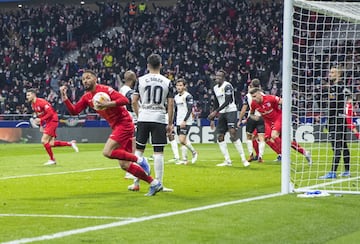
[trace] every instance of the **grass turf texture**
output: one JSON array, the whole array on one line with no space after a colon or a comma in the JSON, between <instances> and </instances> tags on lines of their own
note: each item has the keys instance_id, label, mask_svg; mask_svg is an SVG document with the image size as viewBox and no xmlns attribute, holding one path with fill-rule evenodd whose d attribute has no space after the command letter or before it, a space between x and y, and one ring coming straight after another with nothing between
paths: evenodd
<instances>
[{"instance_id":1,"label":"grass turf texture","mask_svg":"<svg viewBox=\"0 0 360 244\"><path fill-rule=\"evenodd\" d=\"M165 167L164 186L174 188L174 193L159 193L154 197L144 197L149 187L142 181L140 192L129 192L126 187L133 182L124 178L125 172L119 169L117 161L104 158L101 153L103 144L79 144L80 153L75 153L69 147L55 148L54 151L58 166L42 166L48 158L41 144L0 144L0 242L9 241L52 234L72 230L154 215L275 193L280 192L280 164L272 161L276 156L268 148L265 154L266 163L261 164L254 162L249 169L243 167L233 145L228 145L233 161L233 167L216 167L223 159L217 144L194 145L199 153L198 163L191 165L178 165L166 163ZM300 199L294 194L282 196L171 216L49 240L45 243L247 243L357 243L360 238L360 228L359 195L334 196L312 199ZM70 216L95 216L118 217L113 219L74 218ZM165 161L171 158L171 150L169 146L165 149ZM45 215L50 216L4 216L4 214ZM151 154L151 147L147 146L146 156Z\"/></svg>"}]
</instances>

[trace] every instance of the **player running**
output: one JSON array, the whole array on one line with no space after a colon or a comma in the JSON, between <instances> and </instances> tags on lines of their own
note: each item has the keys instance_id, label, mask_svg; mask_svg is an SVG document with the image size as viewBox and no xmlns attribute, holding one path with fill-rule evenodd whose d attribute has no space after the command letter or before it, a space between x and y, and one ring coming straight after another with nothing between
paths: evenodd
<instances>
[{"instance_id":1,"label":"player running","mask_svg":"<svg viewBox=\"0 0 360 244\"><path fill-rule=\"evenodd\" d=\"M43 134L41 140L44 147L50 158L44 165L55 165L56 161L51 147L61 147L66 146L71 147L77 152L79 151L75 140L68 142L56 140L54 139L57 137L56 130L59 124L58 115L55 110L49 102L42 98L37 98L35 89L28 89L26 93L26 97L27 101L31 103L31 107L38 117L33 120L33 124L39 125L40 130Z\"/></svg>"},{"instance_id":2,"label":"player running","mask_svg":"<svg viewBox=\"0 0 360 244\"><path fill-rule=\"evenodd\" d=\"M132 140L134 133L134 125L131 117L125 107L129 102L127 98L109 86L97 84L97 77L96 73L90 70L85 70L82 76L82 82L86 92L75 105L68 99L66 86L60 87L61 96L64 103L71 114L76 115L88 107L94 108L94 105L92 101L93 96L98 92L104 92L108 94L111 100L98 105L99 109L95 111L104 118L109 124L112 129L112 131L103 149L103 155L108 158L119 160L120 167L138 178L150 183L150 187L146 196L152 196L163 189L162 183L158 179L153 179L150 175L150 167L145 158L136 156L132 152Z\"/></svg>"}]
</instances>

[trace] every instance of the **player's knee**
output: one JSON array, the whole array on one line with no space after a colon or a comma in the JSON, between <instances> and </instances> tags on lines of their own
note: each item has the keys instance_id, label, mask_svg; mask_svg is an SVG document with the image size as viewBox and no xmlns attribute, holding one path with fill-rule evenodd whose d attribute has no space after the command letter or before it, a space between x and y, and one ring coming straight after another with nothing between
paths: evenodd
<instances>
[{"instance_id":1,"label":"player's knee","mask_svg":"<svg viewBox=\"0 0 360 244\"><path fill-rule=\"evenodd\" d=\"M169 134L168 137L169 140L172 141L175 139L175 138L173 134Z\"/></svg>"},{"instance_id":2,"label":"player's knee","mask_svg":"<svg viewBox=\"0 0 360 244\"><path fill-rule=\"evenodd\" d=\"M110 158L111 154L111 151L107 149L103 149L102 153L104 154L102 155L108 158Z\"/></svg>"},{"instance_id":3,"label":"player's knee","mask_svg":"<svg viewBox=\"0 0 360 244\"><path fill-rule=\"evenodd\" d=\"M217 138L218 140L218 142L220 142L224 141L224 135L223 134L219 134Z\"/></svg>"},{"instance_id":4,"label":"player's knee","mask_svg":"<svg viewBox=\"0 0 360 244\"><path fill-rule=\"evenodd\" d=\"M186 137L179 137L179 140L180 144L185 145L186 145Z\"/></svg>"}]
</instances>

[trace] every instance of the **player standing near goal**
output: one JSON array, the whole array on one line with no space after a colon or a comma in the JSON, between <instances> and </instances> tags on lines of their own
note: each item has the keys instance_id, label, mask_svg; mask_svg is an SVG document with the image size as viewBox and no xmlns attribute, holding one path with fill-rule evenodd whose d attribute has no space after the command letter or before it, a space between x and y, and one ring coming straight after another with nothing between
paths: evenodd
<instances>
[{"instance_id":1,"label":"player standing near goal","mask_svg":"<svg viewBox=\"0 0 360 244\"><path fill-rule=\"evenodd\" d=\"M224 163L217 164L217 166L232 166L232 164L225 139L226 132L230 132L230 139L235 146L241 157L244 166L246 167L250 165L246 159L241 140L237 135L237 107L235 103L234 92L233 86L229 82L225 81L225 77L226 73L224 70L218 70L215 75L215 81L218 84L214 86L213 91L215 96L214 103L214 111L209 114L208 118L211 122L210 123L211 130L215 128L214 118L219 114L218 123L216 127L217 137L218 143L221 151L225 159Z\"/></svg>"},{"instance_id":2,"label":"player standing near goal","mask_svg":"<svg viewBox=\"0 0 360 244\"><path fill-rule=\"evenodd\" d=\"M242 121L242 119L249 108L251 108L252 98L250 93L247 93L244 99L243 104L241 110L239 114L239 118L238 127L246 123L247 143L246 141L247 146L250 156L248 160L250 162L257 158L258 162L263 162L263 156L265 148L265 128L264 121L259 112L255 110L255 114L253 115L248 114L246 121ZM253 79L249 85L249 89L256 87L260 87L260 79ZM254 154L254 148L256 152L256 157ZM260 139L258 144L257 139Z\"/></svg>"},{"instance_id":3,"label":"player standing near goal","mask_svg":"<svg viewBox=\"0 0 360 244\"><path fill-rule=\"evenodd\" d=\"M248 150L250 154L248 161L250 162L254 160L258 160L259 162L263 162L263 159L262 159L265 148L265 143L269 145L275 152L281 151L281 145L277 145L276 143L271 140L265 138L265 126L264 121L259 112L255 110L255 114L253 115L248 114L246 121L241 120L245 114L247 110L251 108L252 98L251 94L248 92L245 97L243 103L239 116L238 127L246 123L247 143ZM249 85L249 91L253 88L261 88L261 84L259 79L253 79ZM275 161L281 161L281 155L280 153ZM253 155L254 148L256 152L256 156ZM259 144L257 141L258 138Z\"/></svg>"},{"instance_id":4,"label":"player standing near goal","mask_svg":"<svg viewBox=\"0 0 360 244\"><path fill-rule=\"evenodd\" d=\"M137 121L137 118L133 110L132 105L132 96L134 92L133 88L135 84L137 78L135 73L131 70L129 70L124 73L124 85L120 88L119 92L127 98L128 98L129 102L130 103L126 105L126 108L130 114L132 118L133 122L136 128ZM132 152L135 152L135 132L132 141ZM127 179L134 179L134 176L132 175L128 172L126 172L125 177Z\"/></svg>"},{"instance_id":5,"label":"player standing near goal","mask_svg":"<svg viewBox=\"0 0 360 244\"><path fill-rule=\"evenodd\" d=\"M38 117L34 119L34 124L40 125L40 130L43 134L41 140L42 143L50 158L44 165L55 165L56 163L52 149L54 147L70 146L77 152L79 151L75 140L68 142L56 140L54 139L57 137L56 130L59 124L58 115L55 110L49 102L44 99L36 97L36 89L28 89L26 93L26 97L27 101L31 103L31 107Z\"/></svg>"},{"instance_id":6,"label":"player standing near goal","mask_svg":"<svg viewBox=\"0 0 360 244\"><path fill-rule=\"evenodd\" d=\"M256 110L260 113L264 120L265 124L265 137L267 140L271 140L275 143L280 146L276 152L281 155L281 138L282 116L282 112L281 108L282 100L281 98L273 95L265 95L260 88L252 88L249 92L251 95L253 100L250 107L250 114L254 114ZM294 140L291 143L291 147L297 151L304 155L310 166L312 163L311 155Z\"/></svg>"},{"instance_id":7,"label":"player standing near goal","mask_svg":"<svg viewBox=\"0 0 360 244\"><path fill-rule=\"evenodd\" d=\"M106 120L112 129L112 132L104 146L103 153L104 156L111 159L118 159L121 168L126 171L150 184L149 192L145 195L152 196L162 189L162 183L156 179L153 179L150 175L150 167L145 158L136 156L132 152L132 141L134 134L134 125L131 117L125 107L129 102L127 98L109 86L97 84L97 74L90 70L84 70L82 77L82 83L86 92L75 105L68 99L66 86L60 87L61 96L64 103L71 114L76 115L88 107L95 108L92 99L95 94L99 92L104 92L108 94L111 100L98 105L99 109L95 111Z\"/></svg>"},{"instance_id":8,"label":"player standing near goal","mask_svg":"<svg viewBox=\"0 0 360 244\"><path fill-rule=\"evenodd\" d=\"M143 155L147 143L151 134L151 143L153 147L153 151L155 178L159 181L163 182L164 166L164 147L167 143L167 133L171 133L173 129L174 105L174 101L173 86L170 80L164 76L160 74L162 63L161 55L156 54L151 54L147 59L147 68L149 73L144 75L139 78L135 86L135 90L132 103L134 111L138 118L136 138L136 149L135 154L139 156ZM139 182L135 181L133 185L129 186L129 190L139 190ZM171 189L163 187L162 191L174 191ZM166 112L168 115L168 121L166 121Z\"/></svg>"},{"instance_id":9,"label":"player standing near goal","mask_svg":"<svg viewBox=\"0 0 360 244\"><path fill-rule=\"evenodd\" d=\"M197 160L198 154L187 137L189 131L193 121L192 117L193 97L190 93L186 91L186 82L182 77L176 81L176 86L177 94L174 99L176 108L176 115L177 133L179 137L179 141L182 145L181 152L182 150L182 160L177 164L187 164L187 149L191 150L192 156L192 161L193 165Z\"/></svg>"},{"instance_id":10,"label":"player standing near goal","mask_svg":"<svg viewBox=\"0 0 360 244\"><path fill-rule=\"evenodd\" d=\"M350 177L350 151L348 148L347 142L346 140L347 128L345 117L346 95L348 91L341 77L342 73L340 69L336 67L332 67L330 70L329 75L330 84L329 89L329 113L328 117L329 139L330 139L334 155L333 156L331 171L325 175L320 177L320 179L331 179L336 178L336 173L342 154L345 170L340 176L346 177Z\"/></svg>"}]
</instances>

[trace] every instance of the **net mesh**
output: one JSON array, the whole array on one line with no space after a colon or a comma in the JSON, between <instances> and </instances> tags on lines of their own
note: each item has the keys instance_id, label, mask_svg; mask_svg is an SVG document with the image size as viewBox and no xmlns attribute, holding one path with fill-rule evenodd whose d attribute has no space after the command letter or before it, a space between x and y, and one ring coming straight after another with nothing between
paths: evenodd
<instances>
[{"instance_id":1,"label":"net mesh","mask_svg":"<svg viewBox=\"0 0 360 244\"><path fill-rule=\"evenodd\" d=\"M331 67L340 67L343 71L343 78L350 95L353 99L352 103L354 112L360 113L359 107L360 99L360 3L353 2L349 3L327 2L312 2L300 0L295 0L293 16L293 42L292 101L293 135L295 140L312 153L313 164L309 166L303 155L292 150L291 157L291 182L295 191L304 191L312 189L322 189L330 192L355 193L360 193L359 189L360 167L359 163L360 149L360 142L352 131L348 128L347 140L350 151L350 177L339 176L344 172L344 163L342 158L336 173L337 178L329 179L321 179L321 176L328 174L332 167L333 153L328 131L329 108L331 101L329 97L329 82L328 75ZM354 124L360 124L360 120L354 115L353 120Z\"/></svg>"}]
</instances>

